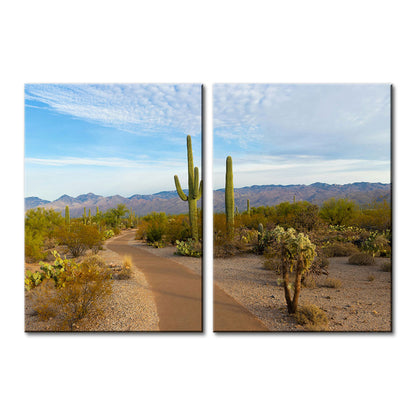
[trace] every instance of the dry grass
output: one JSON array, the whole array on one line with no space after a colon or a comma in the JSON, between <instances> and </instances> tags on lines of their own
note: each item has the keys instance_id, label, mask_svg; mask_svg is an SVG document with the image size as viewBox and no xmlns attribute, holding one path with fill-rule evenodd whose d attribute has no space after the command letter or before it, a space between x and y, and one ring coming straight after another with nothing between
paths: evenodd
<instances>
[{"instance_id":1,"label":"dry grass","mask_svg":"<svg viewBox=\"0 0 416 416\"><path fill-rule=\"evenodd\" d=\"M342 287L342 282L340 279L334 278L327 278L322 284L323 287L332 288L338 288Z\"/></svg>"},{"instance_id":2,"label":"dry grass","mask_svg":"<svg viewBox=\"0 0 416 416\"><path fill-rule=\"evenodd\" d=\"M53 279L44 279L41 285L31 290L29 294L34 312L43 320L54 318L54 330L61 331L73 330L76 323L92 311L97 313L99 309L99 303L111 294L112 287L109 272L102 260L95 256L87 257L81 264L71 264L63 273L62 278L65 283L60 287L56 287L55 283Z\"/></svg>"},{"instance_id":3,"label":"dry grass","mask_svg":"<svg viewBox=\"0 0 416 416\"><path fill-rule=\"evenodd\" d=\"M350 256L359 252L358 248L352 243L348 242L334 242L329 245L323 248L323 253L328 257L345 257Z\"/></svg>"},{"instance_id":4,"label":"dry grass","mask_svg":"<svg viewBox=\"0 0 416 416\"><path fill-rule=\"evenodd\" d=\"M297 312L295 313L295 317L299 324L303 325L307 330L312 331L323 331L327 330L329 321L327 316L325 312L316 305L311 304L299 307Z\"/></svg>"},{"instance_id":5,"label":"dry grass","mask_svg":"<svg viewBox=\"0 0 416 416\"><path fill-rule=\"evenodd\" d=\"M365 253L357 253L349 257L348 262L349 264L356 265L364 265L362 266L373 265L375 262L374 258L372 255Z\"/></svg>"}]
</instances>

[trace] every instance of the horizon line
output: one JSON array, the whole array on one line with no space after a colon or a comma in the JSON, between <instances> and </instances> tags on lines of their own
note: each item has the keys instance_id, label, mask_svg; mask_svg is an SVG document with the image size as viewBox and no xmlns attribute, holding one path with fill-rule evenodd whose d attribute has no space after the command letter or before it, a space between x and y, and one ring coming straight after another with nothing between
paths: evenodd
<instances>
[{"instance_id":1,"label":"horizon line","mask_svg":"<svg viewBox=\"0 0 416 416\"><path fill-rule=\"evenodd\" d=\"M249 185L238 187L234 187L234 189L240 189L256 187L267 186L292 187L290 186L310 186L318 184L323 184L333 186L340 186L358 184L362 183L375 184L388 185L392 185L392 183L375 182L363 181L355 181L357 182L337 183L315 182L308 184L290 184L286 185L278 184L259 184ZM82 193L75 197L65 193L53 200L49 200L33 195L29 196L25 196L24 199L29 198L35 198L42 199L49 202L54 202L61 198L65 196L76 199L82 196L91 194L98 197L107 198L117 196L128 199L136 195L150 196L159 194L164 193L176 192L176 189L165 191L160 191L153 193L144 194L138 193L134 193L129 196L125 196L118 194L108 195L106 196L102 195L93 193L95 192ZM213 189L213 191L220 191L225 189L225 187L221 188ZM188 189L184 189L184 191L188 191Z\"/></svg>"}]
</instances>

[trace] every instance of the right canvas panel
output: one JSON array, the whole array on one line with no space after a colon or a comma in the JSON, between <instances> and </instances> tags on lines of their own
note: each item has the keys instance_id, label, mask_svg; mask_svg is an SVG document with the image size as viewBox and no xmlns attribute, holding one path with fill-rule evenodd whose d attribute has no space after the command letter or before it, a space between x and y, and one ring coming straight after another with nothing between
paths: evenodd
<instances>
[{"instance_id":1,"label":"right canvas panel","mask_svg":"<svg viewBox=\"0 0 416 416\"><path fill-rule=\"evenodd\" d=\"M391 244L392 240L391 187L391 106L392 86L388 84L216 84L213 89L214 149L213 154L214 222L214 331L271 331L288 332L311 331L346 332L392 332L392 277Z\"/></svg>"}]
</instances>

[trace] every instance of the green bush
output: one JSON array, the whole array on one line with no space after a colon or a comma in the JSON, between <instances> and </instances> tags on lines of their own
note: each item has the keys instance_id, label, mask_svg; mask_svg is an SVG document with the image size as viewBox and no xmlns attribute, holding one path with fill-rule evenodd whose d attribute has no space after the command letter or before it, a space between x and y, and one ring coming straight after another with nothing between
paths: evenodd
<instances>
[{"instance_id":1,"label":"green bush","mask_svg":"<svg viewBox=\"0 0 416 416\"><path fill-rule=\"evenodd\" d=\"M76 223L72 223L70 227L65 227L61 228L60 236L59 237L62 244L66 245L73 256L77 257L85 253L87 249L91 249L95 254L102 246L103 235L99 231L97 227L93 225L85 225L78 222Z\"/></svg>"},{"instance_id":2,"label":"green bush","mask_svg":"<svg viewBox=\"0 0 416 416\"><path fill-rule=\"evenodd\" d=\"M373 265L375 262L374 258L372 255L365 253L358 253L349 257L348 262L349 264L356 265Z\"/></svg>"},{"instance_id":3,"label":"green bush","mask_svg":"<svg viewBox=\"0 0 416 416\"><path fill-rule=\"evenodd\" d=\"M45 248L51 248L58 230L64 223L64 219L60 213L54 211L53 209L38 208L27 210L25 218L25 255L26 261L30 262L42 260L46 258L47 253L45 253Z\"/></svg>"}]
</instances>

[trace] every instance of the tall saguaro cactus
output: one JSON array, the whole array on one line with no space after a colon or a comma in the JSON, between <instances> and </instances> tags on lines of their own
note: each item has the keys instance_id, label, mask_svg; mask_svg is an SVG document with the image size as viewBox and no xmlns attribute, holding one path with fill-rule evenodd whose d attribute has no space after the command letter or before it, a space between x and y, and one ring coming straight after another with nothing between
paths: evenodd
<instances>
[{"instance_id":1,"label":"tall saguaro cactus","mask_svg":"<svg viewBox=\"0 0 416 416\"><path fill-rule=\"evenodd\" d=\"M226 220L227 230L228 234L232 234L234 230L234 213L235 209L234 194L233 180L232 159L229 155L226 160L226 175L225 198Z\"/></svg>"},{"instance_id":2,"label":"tall saguaro cactus","mask_svg":"<svg viewBox=\"0 0 416 416\"><path fill-rule=\"evenodd\" d=\"M202 197L202 180L199 182L199 174L198 167L194 167L193 158L191 136L187 135L187 149L188 171L188 195L185 194L182 189L177 175L174 176L175 186L179 197L184 201L188 201L189 213L189 217L192 237L196 242L198 239L198 229L197 206L197 201Z\"/></svg>"},{"instance_id":3,"label":"tall saguaro cactus","mask_svg":"<svg viewBox=\"0 0 416 416\"><path fill-rule=\"evenodd\" d=\"M250 201L251 200L247 199L247 213L250 217L251 212L250 209Z\"/></svg>"}]
</instances>

